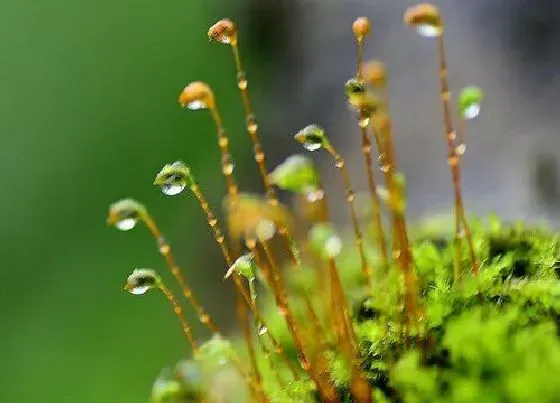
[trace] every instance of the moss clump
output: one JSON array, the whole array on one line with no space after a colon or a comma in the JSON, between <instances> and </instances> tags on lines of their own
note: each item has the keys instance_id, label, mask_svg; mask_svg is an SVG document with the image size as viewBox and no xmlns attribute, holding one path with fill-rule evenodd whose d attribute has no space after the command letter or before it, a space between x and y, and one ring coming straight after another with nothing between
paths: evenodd
<instances>
[{"instance_id":1,"label":"moss clump","mask_svg":"<svg viewBox=\"0 0 560 403\"><path fill-rule=\"evenodd\" d=\"M557 235L547 230L501 224L494 218L490 229L477 224L474 238L477 253L482 262L479 280L479 294L475 279L466 275L457 288L453 281L453 245L442 246L441 237L434 237L435 243L426 238L412 244L425 313L425 330L421 335L412 330L408 341L399 322L399 298L395 289L388 286L394 279L387 275L380 276L374 298L364 298L359 266L350 257L339 271L344 274L345 286L354 307L352 314L363 358L362 366L374 388L377 401L416 402L450 401L455 402L539 401L554 402L560 395L560 384L556 381L560 368L560 308L559 247ZM331 354L331 374L342 401L351 402L348 385L349 371L335 354ZM286 331L281 326L273 330L279 334Z\"/></svg>"}]
</instances>

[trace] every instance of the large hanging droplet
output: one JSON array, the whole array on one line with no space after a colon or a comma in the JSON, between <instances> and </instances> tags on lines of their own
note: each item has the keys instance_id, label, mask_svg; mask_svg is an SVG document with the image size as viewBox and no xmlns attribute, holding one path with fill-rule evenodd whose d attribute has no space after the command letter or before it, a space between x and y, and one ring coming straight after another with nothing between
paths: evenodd
<instances>
[{"instance_id":1,"label":"large hanging droplet","mask_svg":"<svg viewBox=\"0 0 560 403\"><path fill-rule=\"evenodd\" d=\"M184 190L187 185L192 186L194 183L189 167L180 161L177 161L172 164L166 164L156 176L154 183L155 185L159 185L163 193L170 196L178 195Z\"/></svg>"},{"instance_id":2,"label":"large hanging droplet","mask_svg":"<svg viewBox=\"0 0 560 403\"><path fill-rule=\"evenodd\" d=\"M404 15L404 23L415 28L420 35L424 37L436 37L443 34L443 26L439 9L434 5L426 3L423 3L407 9Z\"/></svg>"},{"instance_id":3,"label":"large hanging droplet","mask_svg":"<svg viewBox=\"0 0 560 403\"><path fill-rule=\"evenodd\" d=\"M144 294L151 289L157 287L159 283L159 277L155 271L151 269L134 269L131 275L129 275L126 281L124 288L126 290L130 293L134 295L140 295Z\"/></svg>"},{"instance_id":4,"label":"large hanging droplet","mask_svg":"<svg viewBox=\"0 0 560 403\"><path fill-rule=\"evenodd\" d=\"M109 213L107 219L107 223L114 226L121 231L128 231L134 228L139 220L143 217L147 215L147 211L143 205L132 199L124 199L112 204L109 208Z\"/></svg>"},{"instance_id":5,"label":"large hanging droplet","mask_svg":"<svg viewBox=\"0 0 560 403\"><path fill-rule=\"evenodd\" d=\"M473 86L469 86L462 89L459 95L458 100L458 105L460 113L462 118L466 120L470 120L476 118L480 114L481 108L481 103L483 99L483 93L481 89Z\"/></svg>"},{"instance_id":6,"label":"large hanging droplet","mask_svg":"<svg viewBox=\"0 0 560 403\"><path fill-rule=\"evenodd\" d=\"M309 125L304 128L297 133L294 137L297 141L301 143L306 150L311 151L315 151L319 149L328 145L329 143L326 137L324 129L317 125Z\"/></svg>"}]
</instances>

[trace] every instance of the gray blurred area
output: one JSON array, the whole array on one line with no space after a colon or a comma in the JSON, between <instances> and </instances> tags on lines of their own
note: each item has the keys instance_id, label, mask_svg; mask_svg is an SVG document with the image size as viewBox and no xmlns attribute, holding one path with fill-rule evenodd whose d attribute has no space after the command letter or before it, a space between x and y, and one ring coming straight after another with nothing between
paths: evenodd
<instances>
[{"instance_id":1,"label":"gray blurred area","mask_svg":"<svg viewBox=\"0 0 560 403\"><path fill-rule=\"evenodd\" d=\"M241 7L240 16L256 35L252 35L251 42L268 59L268 76L260 83L267 95L261 106L264 131L294 152L299 148L291 143L291 135L306 124L317 123L325 127L349 162L357 191L366 189L359 135L354 116L346 105L343 89L345 81L355 73L355 46L350 26L357 16L366 15L373 21L373 34L366 44L366 58L380 59L388 65L390 82L390 106L393 114L399 168L408 176L410 217L416 217L449 211L452 201L450 174L447 167L439 89L435 41L420 37L401 22L404 9L417 3L412 0L254 0ZM520 218L558 222L560 217L558 170L560 108L560 2L556 0L448 0L435 2L443 13L451 88L455 94L465 85L478 85L484 89L486 97L480 118L467 125L467 149L463 165L463 186L468 210L480 216L494 210L507 219ZM330 195L341 195L338 180L328 159L319 156ZM344 203L332 203L340 207L337 217L346 217Z\"/></svg>"}]
</instances>

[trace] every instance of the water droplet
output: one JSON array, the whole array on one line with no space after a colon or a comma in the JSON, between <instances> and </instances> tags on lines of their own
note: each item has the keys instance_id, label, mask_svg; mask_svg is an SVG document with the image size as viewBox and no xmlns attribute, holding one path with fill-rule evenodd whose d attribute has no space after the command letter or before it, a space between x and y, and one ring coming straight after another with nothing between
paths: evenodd
<instances>
[{"instance_id":1,"label":"water droplet","mask_svg":"<svg viewBox=\"0 0 560 403\"><path fill-rule=\"evenodd\" d=\"M416 29L419 34L424 37L436 37L442 34L442 28L438 26L427 24L421 24L416 26Z\"/></svg>"},{"instance_id":2,"label":"water droplet","mask_svg":"<svg viewBox=\"0 0 560 403\"><path fill-rule=\"evenodd\" d=\"M238 88L242 90L243 90L247 89L248 85L248 81L245 79L240 79L238 82Z\"/></svg>"},{"instance_id":3,"label":"water droplet","mask_svg":"<svg viewBox=\"0 0 560 403\"><path fill-rule=\"evenodd\" d=\"M233 173L234 169L234 164L231 162L227 162L223 164L222 169L224 175L230 175Z\"/></svg>"},{"instance_id":4,"label":"water droplet","mask_svg":"<svg viewBox=\"0 0 560 403\"><path fill-rule=\"evenodd\" d=\"M162 192L168 196L172 196L180 194L185 188L186 187L186 183L168 182L169 183L164 183L161 187Z\"/></svg>"},{"instance_id":5,"label":"water droplet","mask_svg":"<svg viewBox=\"0 0 560 403\"><path fill-rule=\"evenodd\" d=\"M246 127L248 131L248 132L253 134L257 132L258 128L258 126L255 115L250 114L246 119Z\"/></svg>"},{"instance_id":6,"label":"water droplet","mask_svg":"<svg viewBox=\"0 0 560 403\"><path fill-rule=\"evenodd\" d=\"M268 332L268 328L263 324L260 324L258 327L258 335L260 336L264 335Z\"/></svg>"},{"instance_id":7,"label":"water droplet","mask_svg":"<svg viewBox=\"0 0 560 403\"><path fill-rule=\"evenodd\" d=\"M299 364L304 371L308 371L311 367L311 365L310 363L305 356L300 353L298 353L298 356L297 356Z\"/></svg>"},{"instance_id":8,"label":"water droplet","mask_svg":"<svg viewBox=\"0 0 560 403\"><path fill-rule=\"evenodd\" d=\"M125 284L124 288L130 293L134 295L140 295L144 294L151 289L157 286L159 279L158 275L154 270L148 269L135 269L128 277Z\"/></svg>"},{"instance_id":9,"label":"water droplet","mask_svg":"<svg viewBox=\"0 0 560 403\"><path fill-rule=\"evenodd\" d=\"M141 295L146 293L150 288L149 286L137 286L139 287L134 287L129 290L130 293L134 295Z\"/></svg>"},{"instance_id":10,"label":"water droplet","mask_svg":"<svg viewBox=\"0 0 560 403\"><path fill-rule=\"evenodd\" d=\"M340 169L344 167L345 163L346 162L342 159L337 159L335 162L335 166Z\"/></svg>"},{"instance_id":11,"label":"water droplet","mask_svg":"<svg viewBox=\"0 0 560 403\"><path fill-rule=\"evenodd\" d=\"M321 189L313 189L315 190L311 190L306 193L306 199L311 203L319 201L323 199L325 195L323 190Z\"/></svg>"},{"instance_id":12,"label":"water droplet","mask_svg":"<svg viewBox=\"0 0 560 403\"><path fill-rule=\"evenodd\" d=\"M115 223L115 227L118 229L122 231L128 231L134 228L138 222L138 218L136 217L125 217Z\"/></svg>"},{"instance_id":13,"label":"water droplet","mask_svg":"<svg viewBox=\"0 0 560 403\"><path fill-rule=\"evenodd\" d=\"M325 135L324 129L316 125L309 125L297 133L294 137L297 141L301 143L306 150L311 151L315 151L328 144L328 141Z\"/></svg>"},{"instance_id":14,"label":"water droplet","mask_svg":"<svg viewBox=\"0 0 560 403\"><path fill-rule=\"evenodd\" d=\"M463 156L465 154L466 148L466 144L464 143L460 143L460 144L456 146L455 150L458 156Z\"/></svg>"},{"instance_id":15,"label":"water droplet","mask_svg":"<svg viewBox=\"0 0 560 403\"><path fill-rule=\"evenodd\" d=\"M393 259L396 260L400 258L401 254L401 250L400 249L398 250L393 250L392 253Z\"/></svg>"},{"instance_id":16,"label":"water droplet","mask_svg":"<svg viewBox=\"0 0 560 403\"><path fill-rule=\"evenodd\" d=\"M358 123L361 128L367 128L370 122L370 117L366 115L367 116L364 116L360 117Z\"/></svg>"},{"instance_id":17,"label":"water droplet","mask_svg":"<svg viewBox=\"0 0 560 403\"><path fill-rule=\"evenodd\" d=\"M206 324L210 322L210 318L208 314L204 313L200 315L199 319L201 323Z\"/></svg>"},{"instance_id":18,"label":"water droplet","mask_svg":"<svg viewBox=\"0 0 560 403\"><path fill-rule=\"evenodd\" d=\"M158 247L159 252L163 255L167 255L170 251L170 246L167 241L163 236L160 236L157 241Z\"/></svg>"},{"instance_id":19,"label":"water droplet","mask_svg":"<svg viewBox=\"0 0 560 403\"><path fill-rule=\"evenodd\" d=\"M379 165L381 171L385 173L389 172L391 165L390 165L386 155L387 154L383 153L378 157L378 161Z\"/></svg>"},{"instance_id":20,"label":"water droplet","mask_svg":"<svg viewBox=\"0 0 560 403\"><path fill-rule=\"evenodd\" d=\"M481 110L480 104L473 104L466 108L463 112L463 117L468 120L474 119L475 118L480 114L480 110Z\"/></svg>"},{"instance_id":21,"label":"water droplet","mask_svg":"<svg viewBox=\"0 0 560 403\"><path fill-rule=\"evenodd\" d=\"M457 132L453 131L449 133L448 136L451 141L454 141L456 138L456 133Z\"/></svg>"},{"instance_id":22,"label":"water droplet","mask_svg":"<svg viewBox=\"0 0 560 403\"><path fill-rule=\"evenodd\" d=\"M326 241L324 246L325 252L328 256L333 258L339 255L342 249L342 241L340 237L336 235L331 235Z\"/></svg>"},{"instance_id":23,"label":"water droplet","mask_svg":"<svg viewBox=\"0 0 560 403\"><path fill-rule=\"evenodd\" d=\"M204 102L200 100L194 100L188 103L187 104L187 108L191 110L198 110L207 108L207 104Z\"/></svg>"}]
</instances>

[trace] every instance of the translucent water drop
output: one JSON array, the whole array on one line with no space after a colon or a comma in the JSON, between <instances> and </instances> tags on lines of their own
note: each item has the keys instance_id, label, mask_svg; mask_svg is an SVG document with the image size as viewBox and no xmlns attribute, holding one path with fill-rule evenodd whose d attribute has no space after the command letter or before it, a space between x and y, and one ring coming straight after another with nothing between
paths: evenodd
<instances>
[{"instance_id":1,"label":"translucent water drop","mask_svg":"<svg viewBox=\"0 0 560 403\"><path fill-rule=\"evenodd\" d=\"M436 37L440 35L441 35L442 31L440 27L432 25L426 24L421 24L416 27L416 29L419 34L424 37Z\"/></svg>"},{"instance_id":2,"label":"translucent water drop","mask_svg":"<svg viewBox=\"0 0 560 403\"><path fill-rule=\"evenodd\" d=\"M328 140L325 135L324 129L316 125L309 125L297 133L294 137L297 141L301 143L306 150L311 151L315 151L327 145L328 145Z\"/></svg>"},{"instance_id":3,"label":"translucent water drop","mask_svg":"<svg viewBox=\"0 0 560 403\"><path fill-rule=\"evenodd\" d=\"M137 286L139 287L134 287L129 290L130 293L134 295L141 295L146 293L150 288L149 286Z\"/></svg>"},{"instance_id":4,"label":"translucent water drop","mask_svg":"<svg viewBox=\"0 0 560 403\"><path fill-rule=\"evenodd\" d=\"M258 327L258 335L260 336L264 335L268 332L268 328L263 324L260 324Z\"/></svg>"},{"instance_id":5,"label":"translucent water drop","mask_svg":"<svg viewBox=\"0 0 560 403\"><path fill-rule=\"evenodd\" d=\"M321 148L321 144L319 143L304 143L303 146L307 151L315 151Z\"/></svg>"},{"instance_id":6,"label":"translucent water drop","mask_svg":"<svg viewBox=\"0 0 560 403\"><path fill-rule=\"evenodd\" d=\"M335 257L339 255L342 250L342 242L341 238L336 235L333 235L326 240L324 247L326 253L331 257Z\"/></svg>"},{"instance_id":7,"label":"translucent water drop","mask_svg":"<svg viewBox=\"0 0 560 403\"><path fill-rule=\"evenodd\" d=\"M313 203L321 200L324 199L325 194L323 190L321 189L315 189L313 190L309 190L306 194L306 198L309 202Z\"/></svg>"},{"instance_id":8,"label":"translucent water drop","mask_svg":"<svg viewBox=\"0 0 560 403\"><path fill-rule=\"evenodd\" d=\"M234 169L234 164L231 162L225 162L227 163L223 164L222 169L224 175L230 175L233 173Z\"/></svg>"},{"instance_id":9,"label":"translucent water drop","mask_svg":"<svg viewBox=\"0 0 560 403\"><path fill-rule=\"evenodd\" d=\"M186 183L177 183L169 182L169 183L162 184L161 189L163 193L169 196L172 196L180 194L185 188L186 187Z\"/></svg>"},{"instance_id":10,"label":"translucent water drop","mask_svg":"<svg viewBox=\"0 0 560 403\"><path fill-rule=\"evenodd\" d=\"M163 255L167 255L170 251L170 246L166 239L162 236L160 236L157 241L158 248L159 252Z\"/></svg>"},{"instance_id":11,"label":"translucent water drop","mask_svg":"<svg viewBox=\"0 0 560 403\"><path fill-rule=\"evenodd\" d=\"M367 128L370 122L370 117L368 116L362 116L361 118L360 116L358 123L361 128Z\"/></svg>"},{"instance_id":12,"label":"translucent water drop","mask_svg":"<svg viewBox=\"0 0 560 403\"><path fill-rule=\"evenodd\" d=\"M466 150L466 144L464 143L460 143L462 144L457 145L455 149L455 151L458 156L462 156L465 154Z\"/></svg>"},{"instance_id":13,"label":"translucent water drop","mask_svg":"<svg viewBox=\"0 0 560 403\"><path fill-rule=\"evenodd\" d=\"M153 270L149 269L135 269L128 277L125 284L124 288L130 293L134 295L140 295L144 294L152 288L157 287L159 280L157 273Z\"/></svg>"},{"instance_id":14,"label":"translucent water drop","mask_svg":"<svg viewBox=\"0 0 560 403\"><path fill-rule=\"evenodd\" d=\"M248 81L244 78L240 79L239 78L238 84L238 88L242 90L243 90L247 89L248 85Z\"/></svg>"},{"instance_id":15,"label":"translucent water drop","mask_svg":"<svg viewBox=\"0 0 560 403\"><path fill-rule=\"evenodd\" d=\"M193 110L207 109L207 104L204 102L200 100L194 100L186 104L188 109Z\"/></svg>"},{"instance_id":16,"label":"translucent water drop","mask_svg":"<svg viewBox=\"0 0 560 403\"><path fill-rule=\"evenodd\" d=\"M136 217L126 217L116 222L115 225L116 228L122 231L128 231L134 228L138 222L138 218Z\"/></svg>"},{"instance_id":17,"label":"translucent water drop","mask_svg":"<svg viewBox=\"0 0 560 403\"><path fill-rule=\"evenodd\" d=\"M310 363L305 356L299 353L298 354L297 358L301 367L304 371L308 371L311 367L311 365Z\"/></svg>"},{"instance_id":18,"label":"translucent water drop","mask_svg":"<svg viewBox=\"0 0 560 403\"><path fill-rule=\"evenodd\" d=\"M252 115L247 116L246 121L246 127L249 133L256 133L258 129L258 125L255 116L251 114Z\"/></svg>"},{"instance_id":19,"label":"translucent water drop","mask_svg":"<svg viewBox=\"0 0 560 403\"><path fill-rule=\"evenodd\" d=\"M481 108L481 103L484 96L483 91L479 88L474 86L470 86L462 89L458 97L458 104L459 110L463 119L468 120L474 119L480 114Z\"/></svg>"},{"instance_id":20,"label":"translucent water drop","mask_svg":"<svg viewBox=\"0 0 560 403\"><path fill-rule=\"evenodd\" d=\"M480 104L473 104L467 108L463 111L463 115L465 119L470 120L476 118L480 113L481 108Z\"/></svg>"}]
</instances>

